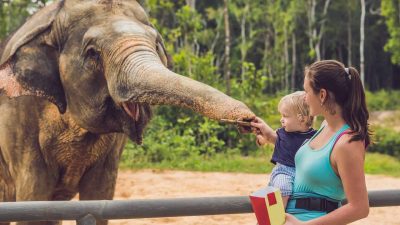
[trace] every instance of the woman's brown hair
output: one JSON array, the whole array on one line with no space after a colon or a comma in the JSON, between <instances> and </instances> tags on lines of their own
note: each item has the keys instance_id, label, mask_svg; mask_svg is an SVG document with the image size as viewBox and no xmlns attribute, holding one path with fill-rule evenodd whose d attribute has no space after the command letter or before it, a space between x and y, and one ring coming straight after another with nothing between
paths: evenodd
<instances>
[{"instance_id":1,"label":"woman's brown hair","mask_svg":"<svg viewBox=\"0 0 400 225\"><path fill-rule=\"evenodd\" d=\"M314 93L318 93L322 89L327 89L327 102L336 102L342 109L342 116L347 124L350 126L353 135L350 141L365 140L365 146L368 146L370 142L370 133L368 121L369 117L369 113L367 109L364 89L358 71L353 67L345 68L343 64L335 60L325 60L321 61L318 61L305 68L305 75L309 81Z\"/></svg>"}]
</instances>

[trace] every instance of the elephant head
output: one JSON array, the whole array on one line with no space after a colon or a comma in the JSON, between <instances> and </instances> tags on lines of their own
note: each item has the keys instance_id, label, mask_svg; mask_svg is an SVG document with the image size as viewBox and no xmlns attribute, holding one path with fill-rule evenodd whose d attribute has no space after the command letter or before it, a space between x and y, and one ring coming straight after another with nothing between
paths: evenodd
<instances>
[{"instance_id":1,"label":"elephant head","mask_svg":"<svg viewBox=\"0 0 400 225\"><path fill-rule=\"evenodd\" d=\"M61 113L68 112L78 125L94 133L123 132L136 142L141 143L143 129L151 117L150 105L165 104L189 108L212 119L239 119L244 120L254 118L254 114L242 103L209 86L173 72L168 69L169 62L161 36L150 23L143 8L134 0L67 0L53 3L36 13L18 30L8 40L1 56L0 67L0 92L10 97L25 95L43 96L56 105Z\"/></svg>"}]
</instances>

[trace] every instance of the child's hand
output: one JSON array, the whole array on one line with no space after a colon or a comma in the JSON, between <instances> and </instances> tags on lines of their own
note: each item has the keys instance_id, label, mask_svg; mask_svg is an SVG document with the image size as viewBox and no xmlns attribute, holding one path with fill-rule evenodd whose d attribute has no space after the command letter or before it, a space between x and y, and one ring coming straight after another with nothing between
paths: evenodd
<instances>
[{"instance_id":1,"label":"child's hand","mask_svg":"<svg viewBox=\"0 0 400 225\"><path fill-rule=\"evenodd\" d=\"M257 145L261 146L269 142L274 143L276 140L277 136L274 130L264 122L261 118L257 117L251 122L251 126L254 128L255 132L254 132L257 138L256 141Z\"/></svg>"},{"instance_id":2,"label":"child's hand","mask_svg":"<svg viewBox=\"0 0 400 225\"><path fill-rule=\"evenodd\" d=\"M257 133L257 136L258 134L265 135L268 133L268 129L269 127L261 118L257 117L251 122L251 126L257 129L255 129Z\"/></svg>"}]
</instances>

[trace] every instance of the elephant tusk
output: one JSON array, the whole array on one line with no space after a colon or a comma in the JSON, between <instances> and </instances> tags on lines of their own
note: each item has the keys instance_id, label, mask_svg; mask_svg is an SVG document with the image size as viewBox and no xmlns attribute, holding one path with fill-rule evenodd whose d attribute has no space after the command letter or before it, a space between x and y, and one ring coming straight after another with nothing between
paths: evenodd
<instances>
[{"instance_id":1,"label":"elephant tusk","mask_svg":"<svg viewBox=\"0 0 400 225\"><path fill-rule=\"evenodd\" d=\"M135 121L139 121L140 111L140 106L137 102L137 104L134 104L135 108L135 119L134 117Z\"/></svg>"},{"instance_id":2,"label":"elephant tusk","mask_svg":"<svg viewBox=\"0 0 400 225\"><path fill-rule=\"evenodd\" d=\"M136 122L138 122L140 118L140 105L139 103L135 103L125 102L121 104L127 114Z\"/></svg>"}]
</instances>

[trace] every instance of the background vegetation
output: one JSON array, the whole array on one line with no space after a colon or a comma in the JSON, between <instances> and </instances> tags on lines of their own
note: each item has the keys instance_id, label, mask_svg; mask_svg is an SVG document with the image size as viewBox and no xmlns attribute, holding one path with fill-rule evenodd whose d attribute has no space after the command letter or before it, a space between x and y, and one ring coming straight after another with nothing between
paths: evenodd
<instances>
[{"instance_id":1,"label":"background vegetation","mask_svg":"<svg viewBox=\"0 0 400 225\"><path fill-rule=\"evenodd\" d=\"M168 51L174 63L173 70L179 73L208 84L244 102L259 116L263 118L274 128L279 128L279 115L276 109L280 97L289 92L302 89L303 72L304 66L320 59L338 59L348 66L354 66L361 72L367 92L369 111L400 110L400 0L292 0L231 0L209 1L183 0L139 0L148 13L151 21L163 36ZM254 143L254 137L247 135L240 135L235 128L202 117L187 110L171 107L160 106L155 109L155 116L145 134L144 145L138 146L128 143L122 164L126 167L147 167L231 171L266 172L271 168L268 162L273 146L268 146L260 150ZM400 116L396 114L390 121L373 125L376 143L369 148L369 152L377 152L367 156L367 172L374 173L386 172L394 175L400 171L400 147L399 132L393 126ZM0 39L4 39L24 21L26 17L50 2L46 0L2 0L0 4Z\"/></svg>"}]
</instances>

